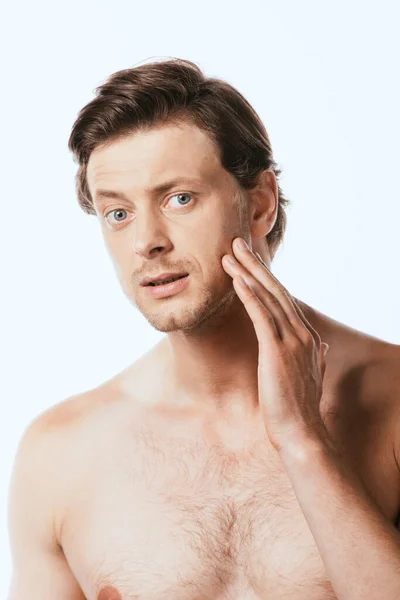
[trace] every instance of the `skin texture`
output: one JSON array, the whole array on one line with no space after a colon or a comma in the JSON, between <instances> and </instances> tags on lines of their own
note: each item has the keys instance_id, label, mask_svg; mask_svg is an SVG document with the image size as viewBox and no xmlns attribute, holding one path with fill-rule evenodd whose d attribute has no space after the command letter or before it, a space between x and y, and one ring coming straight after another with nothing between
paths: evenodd
<instances>
[{"instance_id":1,"label":"skin texture","mask_svg":"<svg viewBox=\"0 0 400 600\"><path fill-rule=\"evenodd\" d=\"M281 457L267 437L258 394L258 344L254 326L223 267L222 258L232 252L232 239L242 235L269 266L271 261L265 239L276 218L276 182L273 173L263 173L256 191L241 193L232 177L222 168L215 147L204 132L183 123L142 132L93 151L88 164L88 183L93 198L100 189L125 193L126 199L96 199L96 209L103 236L125 294L154 328L168 334L137 361L98 387L70 398L47 411L36 421L34 440L26 454L34 458L33 466L46 465L46 472L34 494L25 490L19 495L29 498L29 511L53 514L54 554L63 558L63 569L68 570L70 590L76 583L76 600L159 599L184 600L251 599L335 600L336 596ZM400 480L398 463L399 375L400 348L346 326L296 299L310 324L329 347L323 382L324 420L330 436L364 484L386 522L394 524L400 508ZM181 293L166 299L152 299L140 285L141 278L171 270L189 272L189 283ZM201 184L180 184L157 196L147 189L176 176L199 178ZM193 202L179 204L180 194L192 194ZM106 212L124 210L116 222L117 211L106 220ZM371 547L381 542L370 538Z\"/></svg>"},{"instance_id":2,"label":"skin texture","mask_svg":"<svg viewBox=\"0 0 400 600\"><path fill-rule=\"evenodd\" d=\"M230 278L223 270L219 260L229 249L230 238L240 231L239 198L236 182L221 166L213 144L203 131L187 125L175 126L140 133L93 152L88 164L88 181L93 197L98 189L124 191L133 202L107 201L106 212L119 207L130 212L118 223L113 215L100 219L107 248L114 262L123 290L155 329L166 332L195 329L226 302L234 298ZM163 271L189 272L199 294L178 304L172 299L149 303L149 297L138 284L145 275L157 274ZM199 183L177 185L171 191L156 198L142 191L176 176L196 178ZM192 193L192 200L185 204L171 193ZM104 212L104 202L96 202L96 210Z\"/></svg>"},{"instance_id":3,"label":"skin texture","mask_svg":"<svg viewBox=\"0 0 400 600\"><path fill-rule=\"evenodd\" d=\"M268 264L270 260L265 237L272 228L276 218L276 181L272 172L266 172L260 179L259 189L246 194L240 210L239 192L234 179L221 166L215 147L206 134L194 126L183 124L167 126L135 135L94 151L88 163L88 185L95 202L106 246L111 257L124 292L151 324L160 331L167 332L170 350L170 392L178 402L216 405L222 410L239 412L252 418L258 411L256 362L258 346L252 322L234 291L231 278L222 265L222 257L231 251L232 239L239 235L252 236L254 248ZM174 270L188 272L191 280L183 293L166 299L154 300L139 283L143 277ZM179 175L198 178L204 185L180 185L157 198L143 190ZM98 189L124 191L131 201L110 200L97 202ZM179 200L171 195L190 192L194 197L188 206L179 206ZM119 207L125 210L123 221L115 224L115 213L105 219L104 215Z\"/></svg>"},{"instance_id":4,"label":"skin texture","mask_svg":"<svg viewBox=\"0 0 400 600\"><path fill-rule=\"evenodd\" d=\"M102 588L98 596L97 600L122 600L121 596L118 591L117 589L112 586L107 586L103 588Z\"/></svg>"}]
</instances>

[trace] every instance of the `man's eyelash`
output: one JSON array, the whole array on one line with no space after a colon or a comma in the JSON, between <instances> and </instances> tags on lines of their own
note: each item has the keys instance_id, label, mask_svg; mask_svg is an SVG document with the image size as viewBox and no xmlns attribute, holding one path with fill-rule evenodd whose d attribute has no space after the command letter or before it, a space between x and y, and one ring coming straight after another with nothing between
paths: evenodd
<instances>
[{"instance_id":1,"label":"man's eyelash","mask_svg":"<svg viewBox=\"0 0 400 600\"><path fill-rule=\"evenodd\" d=\"M169 203L171 199L177 196L184 196L186 195L191 197L191 199L193 198L193 194L189 192L179 192L181 193L176 193L169 197L166 203L167 204ZM119 207L112 209L106 213L104 215L106 219L107 219L109 215L120 210L127 211L127 213L129 209L122 207Z\"/></svg>"}]
</instances>

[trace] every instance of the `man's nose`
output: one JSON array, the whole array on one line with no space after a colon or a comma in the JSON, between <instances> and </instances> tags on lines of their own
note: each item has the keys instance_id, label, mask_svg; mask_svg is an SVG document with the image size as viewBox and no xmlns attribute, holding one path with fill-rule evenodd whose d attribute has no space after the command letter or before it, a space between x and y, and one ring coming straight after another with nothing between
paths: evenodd
<instances>
[{"instance_id":1,"label":"man's nose","mask_svg":"<svg viewBox=\"0 0 400 600\"><path fill-rule=\"evenodd\" d=\"M160 253L164 251L168 251L172 246L164 224L162 223L163 215L157 215L153 212L149 211L136 216L135 221L135 230L133 246L135 252L141 256L149 259L156 253Z\"/></svg>"}]
</instances>

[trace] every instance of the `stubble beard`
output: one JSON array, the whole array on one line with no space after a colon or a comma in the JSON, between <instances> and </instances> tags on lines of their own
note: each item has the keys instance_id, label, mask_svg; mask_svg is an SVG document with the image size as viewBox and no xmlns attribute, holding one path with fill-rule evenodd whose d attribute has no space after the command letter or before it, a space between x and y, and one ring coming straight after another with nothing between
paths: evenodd
<instances>
[{"instance_id":1,"label":"stubble beard","mask_svg":"<svg viewBox=\"0 0 400 600\"><path fill-rule=\"evenodd\" d=\"M224 319L226 314L236 295L231 279L228 275L230 281L227 288L224 292L217 293L215 289L207 288L197 295L201 298L201 302L196 302L190 299L190 294L188 299L185 304L183 300L173 296L170 299L170 308L168 298L160 300L160 306L152 312L146 308L136 305L139 310L153 328L160 332L167 333L177 331L181 331L190 335L204 333L216 327Z\"/></svg>"}]
</instances>

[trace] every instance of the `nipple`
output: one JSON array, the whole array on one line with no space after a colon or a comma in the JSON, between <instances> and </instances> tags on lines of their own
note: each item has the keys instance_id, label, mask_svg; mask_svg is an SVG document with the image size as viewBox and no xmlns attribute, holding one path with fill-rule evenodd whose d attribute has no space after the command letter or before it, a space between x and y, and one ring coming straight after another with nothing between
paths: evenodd
<instances>
[{"instance_id":1,"label":"nipple","mask_svg":"<svg viewBox=\"0 0 400 600\"><path fill-rule=\"evenodd\" d=\"M117 589L112 586L107 586L103 588L102 588L99 593L97 599L98 600L122 600L122 598L120 594Z\"/></svg>"}]
</instances>

